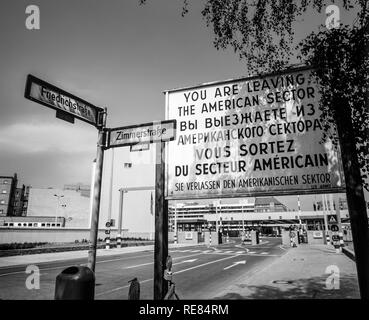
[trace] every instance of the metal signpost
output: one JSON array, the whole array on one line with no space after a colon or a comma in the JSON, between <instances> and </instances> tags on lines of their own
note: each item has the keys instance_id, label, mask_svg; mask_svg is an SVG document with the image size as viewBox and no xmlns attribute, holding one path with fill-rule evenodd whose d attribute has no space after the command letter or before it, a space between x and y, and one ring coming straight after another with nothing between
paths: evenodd
<instances>
[{"instance_id":1,"label":"metal signpost","mask_svg":"<svg viewBox=\"0 0 369 320\"><path fill-rule=\"evenodd\" d=\"M88 102L51 84L32 75L28 75L27 78L24 97L30 100L56 110L56 117L74 124L75 117L94 126L98 129L98 138L97 147L96 166L93 191L93 200L90 235L90 245L88 255L88 267L95 272L96 257L98 226L100 202L103 162L103 158L106 140L105 137L106 114L107 114L106 108L99 108Z\"/></svg>"},{"instance_id":2,"label":"metal signpost","mask_svg":"<svg viewBox=\"0 0 369 320\"><path fill-rule=\"evenodd\" d=\"M166 121L160 121L138 125L115 128L109 129L108 148L113 148L117 147L130 146L132 151L139 150L141 146L151 143L157 143L156 153L155 186L155 222L154 271L154 300L160 300L164 298L168 289L166 280L164 278L164 269L168 253L168 201L164 199L165 185L165 142L172 141L176 138L176 120L168 120ZM118 229L122 220L123 193L129 189L120 189L121 194L120 207L120 216L118 224ZM144 190L151 188L144 187L135 189Z\"/></svg>"}]
</instances>

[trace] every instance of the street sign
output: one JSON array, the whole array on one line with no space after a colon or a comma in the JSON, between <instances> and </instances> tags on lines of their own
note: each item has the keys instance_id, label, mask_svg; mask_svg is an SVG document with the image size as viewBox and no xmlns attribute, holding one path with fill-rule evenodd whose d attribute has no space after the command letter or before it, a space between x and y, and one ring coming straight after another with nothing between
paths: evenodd
<instances>
[{"instance_id":1,"label":"street sign","mask_svg":"<svg viewBox=\"0 0 369 320\"><path fill-rule=\"evenodd\" d=\"M111 222L106 222L106 226L108 229L111 225Z\"/></svg>"},{"instance_id":2,"label":"street sign","mask_svg":"<svg viewBox=\"0 0 369 320\"><path fill-rule=\"evenodd\" d=\"M105 234L110 234L110 230L105 230Z\"/></svg>"},{"instance_id":3,"label":"street sign","mask_svg":"<svg viewBox=\"0 0 369 320\"><path fill-rule=\"evenodd\" d=\"M31 75L28 74L25 91L25 98L41 104L45 106L57 110L57 117L69 122L75 121L71 118L77 118L98 127L102 127L104 109L97 107L86 101L53 85Z\"/></svg>"},{"instance_id":4,"label":"street sign","mask_svg":"<svg viewBox=\"0 0 369 320\"><path fill-rule=\"evenodd\" d=\"M339 226L336 224L335 224L331 226L331 231L334 232L338 232L339 230Z\"/></svg>"},{"instance_id":5,"label":"street sign","mask_svg":"<svg viewBox=\"0 0 369 320\"><path fill-rule=\"evenodd\" d=\"M330 224L337 224L337 216L335 215L328 215L327 217L329 225Z\"/></svg>"},{"instance_id":6,"label":"street sign","mask_svg":"<svg viewBox=\"0 0 369 320\"><path fill-rule=\"evenodd\" d=\"M341 168L339 148L328 140L325 144L320 143L325 132L320 119L321 114L319 86L311 75L313 70L308 68L297 68L278 73L239 79L222 81L166 91L166 119L177 119L177 136L174 142L168 145L166 172L168 179L166 194L167 200L188 199L267 195L313 194L324 192L344 192L345 183Z\"/></svg>"},{"instance_id":7,"label":"street sign","mask_svg":"<svg viewBox=\"0 0 369 320\"><path fill-rule=\"evenodd\" d=\"M335 235L337 234L333 235L332 236L332 240L336 242L340 241L339 240L339 235Z\"/></svg>"},{"instance_id":8,"label":"street sign","mask_svg":"<svg viewBox=\"0 0 369 320\"><path fill-rule=\"evenodd\" d=\"M169 120L165 121L160 121L138 125L115 128L109 129L108 149L110 148L125 146L130 146L140 144L144 144L156 142L171 141L175 139L176 129L176 120Z\"/></svg>"},{"instance_id":9,"label":"street sign","mask_svg":"<svg viewBox=\"0 0 369 320\"><path fill-rule=\"evenodd\" d=\"M134 152L145 151L150 149L150 144L148 143L144 143L146 144L141 144L131 145L130 148L130 152Z\"/></svg>"}]
</instances>

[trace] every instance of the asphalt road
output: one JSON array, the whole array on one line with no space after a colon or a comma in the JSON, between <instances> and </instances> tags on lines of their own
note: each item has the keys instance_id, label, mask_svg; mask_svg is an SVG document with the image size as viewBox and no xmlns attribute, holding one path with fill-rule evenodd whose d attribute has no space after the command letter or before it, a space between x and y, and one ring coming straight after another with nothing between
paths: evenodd
<instances>
[{"instance_id":1,"label":"asphalt road","mask_svg":"<svg viewBox=\"0 0 369 320\"><path fill-rule=\"evenodd\" d=\"M252 276L254 272L258 271L285 253L285 249L281 248L281 238L263 238L261 244L253 246L241 244L239 239L232 239L227 243L214 247L199 246L171 249L170 254L173 259L173 279L179 299L210 299L216 297L218 292L228 285L237 283L237 279L246 275ZM154 254L152 250L148 250L135 253L130 253L98 258L96 266L96 278L95 299L128 299L129 280L137 277L141 286L141 299L153 299L153 268ZM29 275L25 271L27 266L18 266L0 269L0 299L54 299L55 277L65 268L74 265L82 265L86 264L86 258L82 259L37 264L40 271L40 288L31 290L26 288L26 280Z\"/></svg>"}]
</instances>

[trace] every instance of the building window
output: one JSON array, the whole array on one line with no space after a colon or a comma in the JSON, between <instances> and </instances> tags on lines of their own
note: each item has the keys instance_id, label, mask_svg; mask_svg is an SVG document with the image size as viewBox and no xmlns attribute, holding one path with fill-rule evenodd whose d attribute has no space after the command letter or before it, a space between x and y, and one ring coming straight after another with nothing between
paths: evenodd
<instances>
[{"instance_id":1,"label":"building window","mask_svg":"<svg viewBox=\"0 0 369 320\"><path fill-rule=\"evenodd\" d=\"M7 190L2 190L2 194L6 194L7 192Z\"/></svg>"},{"instance_id":2,"label":"building window","mask_svg":"<svg viewBox=\"0 0 369 320\"><path fill-rule=\"evenodd\" d=\"M5 204L5 200L1 200L0 203L1 204Z\"/></svg>"},{"instance_id":3,"label":"building window","mask_svg":"<svg viewBox=\"0 0 369 320\"><path fill-rule=\"evenodd\" d=\"M18 223L18 226L21 227L21 223Z\"/></svg>"},{"instance_id":4,"label":"building window","mask_svg":"<svg viewBox=\"0 0 369 320\"><path fill-rule=\"evenodd\" d=\"M50 223L46 223L48 224L45 226L50 227Z\"/></svg>"},{"instance_id":5,"label":"building window","mask_svg":"<svg viewBox=\"0 0 369 320\"><path fill-rule=\"evenodd\" d=\"M57 227L60 227L60 223L59 224L58 222Z\"/></svg>"},{"instance_id":6,"label":"building window","mask_svg":"<svg viewBox=\"0 0 369 320\"><path fill-rule=\"evenodd\" d=\"M131 168L132 167L132 163L124 163L124 168Z\"/></svg>"},{"instance_id":7,"label":"building window","mask_svg":"<svg viewBox=\"0 0 369 320\"><path fill-rule=\"evenodd\" d=\"M27 225L27 223L23 223L23 226L26 227Z\"/></svg>"},{"instance_id":8,"label":"building window","mask_svg":"<svg viewBox=\"0 0 369 320\"><path fill-rule=\"evenodd\" d=\"M32 227L32 223L28 223L28 226L31 227Z\"/></svg>"},{"instance_id":9,"label":"building window","mask_svg":"<svg viewBox=\"0 0 369 320\"><path fill-rule=\"evenodd\" d=\"M54 223L50 226L55 227L55 223Z\"/></svg>"},{"instance_id":10,"label":"building window","mask_svg":"<svg viewBox=\"0 0 369 320\"><path fill-rule=\"evenodd\" d=\"M33 223L33 226L36 227L39 225L37 223Z\"/></svg>"},{"instance_id":11,"label":"building window","mask_svg":"<svg viewBox=\"0 0 369 320\"><path fill-rule=\"evenodd\" d=\"M14 224L13 223L9 223L9 226L13 226Z\"/></svg>"},{"instance_id":12,"label":"building window","mask_svg":"<svg viewBox=\"0 0 369 320\"><path fill-rule=\"evenodd\" d=\"M8 184L8 182L9 181L5 180L4 179L3 184Z\"/></svg>"},{"instance_id":13,"label":"building window","mask_svg":"<svg viewBox=\"0 0 369 320\"><path fill-rule=\"evenodd\" d=\"M4 226L8 226L8 223L4 223Z\"/></svg>"},{"instance_id":14,"label":"building window","mask_svg":"<svg viewBox=\"0 0 369 320\"><path fill-rule=\"evenodd\" d=\"M0 209L0 214L3 214L3 209Z\"/></svg>"},{"instance_id":15,"label":"building window","mask_svg":"<svg viewBox=\"0 0 369 320\"><path fill-rule=\"evenodd\" d=\"M44 227L45 227L45 223L42 223L41 226Z\"/></svg>"}]
</instances>

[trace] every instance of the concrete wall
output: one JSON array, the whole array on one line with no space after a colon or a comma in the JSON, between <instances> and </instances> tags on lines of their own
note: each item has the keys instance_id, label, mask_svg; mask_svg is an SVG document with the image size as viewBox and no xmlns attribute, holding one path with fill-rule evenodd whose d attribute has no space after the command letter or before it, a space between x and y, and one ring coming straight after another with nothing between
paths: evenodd
<instances>
[{"instance_id":1,"label":"concrete wall","mask_svg":"<svg viewBox=\"0 0 369 320\"><path fill-rule=\"evenodd\" d=\"M179 231L178 234L178 243L183 244L183 243L190 244L198 244L199 242L199 235L197 231Z\"/></svg>"},{"instance_id":2,"label":"concrete wall","mask_svg":"<svg viewBox=\"0 0 369 320\"><path fill-rule=\"evenodd\" d=\"M215 232L211 232L211 245L218 245L219 243L218 233L214 231ZM209 245L210 243L210 234L207 230L205 233L205 244Z\"/></svg>"},{"instance_id":3,"label":"concrete wall","mask_svg":"<svg viewBox=\"0 0 369 320\"><path fill-rule=\"evenodd\" d=\"M56 228L51 230L49 229L38 228L30 229L14 228L10 229L6 228L0 228L0 243L9 243L40 242L58 243L75 242L75 240L81 241L83 239L89 240L90 236L90 229L70 229L62 228L58 229ZM153 235L149 233L141 232L128 232L123 232L123 237L129 237L147 239L153 239ZM105 239L106 235L104 229L100 229L98 233L98 238ZM112 230L110 234L110 238L115 238L117 234L117 230Z\"/></svg>"}]
</instances>

